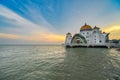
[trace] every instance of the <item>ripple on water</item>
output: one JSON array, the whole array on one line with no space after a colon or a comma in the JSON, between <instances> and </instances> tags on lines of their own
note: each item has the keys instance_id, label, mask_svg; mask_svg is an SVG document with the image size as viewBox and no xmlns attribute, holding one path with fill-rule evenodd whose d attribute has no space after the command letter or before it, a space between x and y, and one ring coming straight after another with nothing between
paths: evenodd
<instances>
[{"instance_id":1,"label":"ripple on water","mask_svg":"<svg viewBox=\"0 0 120 80\"><path fill-rule=\"evenodd\" d=\"M108 72L109 72L110 78L111 76L113 80L120 80L120 52L115 49L117 48L114 48L110 49L108 54L107 55L109 60L110 66L110 68Z\"/></svg>"},{"instance_id":2,"label":"ripple on water","mask_svg":"<svg viewBox=\"0 0 120 80\"><path fill-rule=\"evenodd\" d=\"M67 49L62 46L0 46L0 80L119 80L120 70L120 52L116 51L115 49L111 49L89 48L69 48Z\"/></svg>"}]
</instances>

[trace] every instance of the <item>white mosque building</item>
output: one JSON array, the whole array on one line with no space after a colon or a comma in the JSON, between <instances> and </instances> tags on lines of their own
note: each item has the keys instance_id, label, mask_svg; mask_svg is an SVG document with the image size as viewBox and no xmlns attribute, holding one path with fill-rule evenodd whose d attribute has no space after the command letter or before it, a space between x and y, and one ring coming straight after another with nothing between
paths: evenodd
<instances>
[{"instance_id":1,"label":"white mosque building","mask_svg":"<svg viewBox=\"0 0 120 80\"><path fill-rule=\"evenodd\" d=\"M93 27L93 28L85 23L85 25L84 25L80 28L80 32L76 34L75 33L72 37L72 34L68 32L66 35L65 46L68 47L109 47L109 33L102 32L99 27L95 27L97 26Z\"/></svg>"}]
</instances>

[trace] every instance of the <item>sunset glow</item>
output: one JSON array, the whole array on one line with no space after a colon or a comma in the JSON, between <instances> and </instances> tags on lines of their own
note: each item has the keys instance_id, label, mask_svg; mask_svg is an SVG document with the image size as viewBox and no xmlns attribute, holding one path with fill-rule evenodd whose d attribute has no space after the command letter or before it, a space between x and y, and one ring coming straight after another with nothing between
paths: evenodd
<instances>
[{"instance_id":1,"label":"sunset glow","mask_svg":"<svg viewBox=\"0 0 120 80\"><path fill-rule=\"evenodd\" d=\"M108 33L110 33L110 39L120 39L120 24L117 23L120 23L120 1L118 0L99 0L101 1L95 0L90 1L88 0L6 0L0 0L0 44L3 44L7 42L12 44L13 43L27 43L27 42L31 43L35 43L37 42L38 44L45 43L64 43L65 39L65 36L67 32L76 33L78 33L81 26L83 26L85 22L90 25L94 27L95 25L99 27L104 31Z\"/></svg>"},{"instance_id":2,"label":"sunset glow","mask_svg":"<svg viewBox=\"0 0 120 80\"><path fill-rule=\"evenodd\" d=\"M105 27L103 30L106 32L110 33L110 39L120 39L120 25L114 25L116 26Z\"/></svg>"}]
</instances>

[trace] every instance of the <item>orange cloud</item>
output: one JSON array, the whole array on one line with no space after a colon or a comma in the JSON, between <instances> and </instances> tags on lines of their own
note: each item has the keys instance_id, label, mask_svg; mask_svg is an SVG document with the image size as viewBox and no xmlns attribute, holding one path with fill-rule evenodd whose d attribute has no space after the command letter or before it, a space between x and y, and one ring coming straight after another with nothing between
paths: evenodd
<instances>
[{"instance_id":1,"label":"orange cloud","mask_svg":"<svg viewBox=\"0 0 120 80\"><path fill-rule=\"evenodd\" d=\"M65 36L63 35L55 34L51 33L43 34L39 33L35 33L30 35L24 35L10 34L0 33L0 38L14 39L24 40L31 41L44 42L51 43L52 41L52 43L56 42L59 43L64 42L65 38Z\"/></svg>"},{"instance_id":2,"label":"orange cloud","mask_svg":"<svg viewBox=\"0 0 120 80\"><path fill-rule=\"evenodd\" d=\"M103 31L111 33L110 34L110 39L120 39L120 25L114 25L107 27L103 28Z\"/></svg>"},{"instance_id":3,"label":"orange cloud","mask_svg":"<svg viewBox=\"0 0 120 80\"><path fill-rule=\"evenodd\" d=\"M15 39L19 39L21 37L19 35L11 34L0 33L0 38L4 38Z\"/></svg>"}]
</instances>

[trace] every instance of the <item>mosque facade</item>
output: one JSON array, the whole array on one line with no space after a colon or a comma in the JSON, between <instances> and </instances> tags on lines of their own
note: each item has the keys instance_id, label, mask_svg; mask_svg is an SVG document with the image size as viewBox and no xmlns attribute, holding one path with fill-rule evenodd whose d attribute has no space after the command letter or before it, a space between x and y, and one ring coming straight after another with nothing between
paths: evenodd
<instances>
[{"instance_id":1,"label":"mosque facade","mask_svg":"<svg viewBox=\"0 0 120 80\"><path fill-rule=\"evenodd\" d=\"M99 27L96 27L96 26L92 28L89 24L88 26L86 23L80 28L80 32L75 34L72 36L72 34L68 32L66 35L65 46L68 47L109 47L109 33L102 32Z\"/></svg>"}]
</instances>

